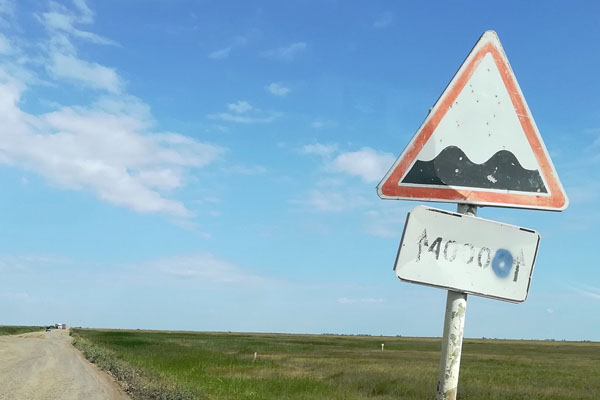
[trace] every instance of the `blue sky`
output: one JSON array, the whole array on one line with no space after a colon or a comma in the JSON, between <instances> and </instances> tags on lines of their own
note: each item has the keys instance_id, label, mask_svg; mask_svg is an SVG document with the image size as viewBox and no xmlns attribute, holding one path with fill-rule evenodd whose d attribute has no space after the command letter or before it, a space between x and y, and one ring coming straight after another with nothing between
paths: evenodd
<instances>
[{"instance_id":1,"label":"blue sky","mask_svg":"<svg viewBox=\"0 0 600 400\"><path fill-rule=\"evenodd\" d=\"M379 200L374 188L406 145L479 36L488 29L497 31L570 200L570 207L562 213L484 208L477 215L539 230L542 240L528 300L518 305L469 296L465 335L471 337L583 339L600 340L600 273L597 250L600 233L600 100L599 6L592 2L343 2L339 1L243 2L135 0L0 1L0 179L2 183L0 237L0 312L2 324L44 324L63 321L71 325L96 327L439 336L442 332L445 291L398 282L392 269L406 214L417 202ZM453 205L437 204L452 211Z\"/></svg>"}]
</instances>

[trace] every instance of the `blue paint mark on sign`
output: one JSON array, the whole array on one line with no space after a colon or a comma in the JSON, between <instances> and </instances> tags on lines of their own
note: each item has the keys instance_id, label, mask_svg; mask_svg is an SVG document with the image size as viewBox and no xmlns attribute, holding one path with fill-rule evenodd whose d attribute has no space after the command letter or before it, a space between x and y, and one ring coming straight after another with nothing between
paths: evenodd
<instances>
[{"instance_id":1,"label":"blue paint mark on sign","mask_svg":"<svg viewBox=\"0 0 600 400\"><path fill-rule=\"evenodd\" d=\"M492 263L492 268L494 272L498 277L503 278L507 277L512 267L513 263L513 257L511 253L507 250L503 249L498 249L493 258Z\"/></svg>"}]
</instances>

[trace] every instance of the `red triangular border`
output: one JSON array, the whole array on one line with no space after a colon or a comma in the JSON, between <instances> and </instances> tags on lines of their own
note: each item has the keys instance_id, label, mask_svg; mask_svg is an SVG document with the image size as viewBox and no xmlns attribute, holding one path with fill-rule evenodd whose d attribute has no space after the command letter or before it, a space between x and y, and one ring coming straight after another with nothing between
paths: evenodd
<instances>
[{"instance_id":1,"label":"red triangular border","mask_svg":"<svg viewBox=\"0 0 600 400\"><path fill-rule=\"evenodd\" d=\"M491 30L484 33L436 103L428 116L407 147L378 186L378 193L381 198L463 203L484 206L492 206L526 208L560 211L568 207L568 200L528 107L496 33ZM467 83L481 61L487 53L491 54L509 94L516 113L540 168L540 172L546 184L549 195L523 194L494 192L483 189L445 188L425 186L399 186L399 182L413 163L418 155Z\"/></svg>"}]
</instances>

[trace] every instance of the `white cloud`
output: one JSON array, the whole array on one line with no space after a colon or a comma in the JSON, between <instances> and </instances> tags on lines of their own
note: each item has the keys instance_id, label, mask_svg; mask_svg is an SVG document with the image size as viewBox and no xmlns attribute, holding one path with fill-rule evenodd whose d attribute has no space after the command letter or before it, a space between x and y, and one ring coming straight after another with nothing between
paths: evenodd
<instances>
[{"instance_id":1,"label":"white cloud","mask_svg":"<svg viewBox=\"0 0 600 400\"><path fill-rule=\"evenodd\" d=\"M319 212L333 212L335 213L342 212L362 206L366 204L366 200L359 195L336 191L332 191L330 187L328 190L312 190L301 200L292 200L291 204L299 204Z\"/></svg>"},{"instance_id":2,"label":"white cloud","mask_svg":"<svg viewBox=\"0 0 600 400\"><path fill-rule=\"evenodd\" d=\"M315 129L322 129L330 127L335 127L338 125L336 121L318 119L311 123L311 127Z\"/></svg>"},{"instance_id":3,"label":"white cloud","mask_svg":"<svg viewBox=\"0 0 600 400\"><path fill-rule=\"evenodd\" d=\"M347 200L341 193L327 191L313 190L309 194L308 198L305 204L314 209L319 211L330 212L339 212L347 210L350 206L350 204Z\"/></svg>"},{"instance_id":4,"label":"white cloud","mask_svg":"<svg viewBox=\"0 0 600 400\"><path fill-rule=\"evenodd\" d=\"M277 59L285 61L292 61L301 53L307 48L307 44L304 42L296 42L284 47L268 50L262 53L262 55L268 58Z\"/></svg>"},{"instance_id":5,"label":"white cloud","mask_svg":"<svg viewBox=\"0 0 600 400\"><path fill-rule=\"evenodd\" d=\"M75 27L78 24L90 24L94 22L93 13L83 0L74 0L73 2L76 7L78 12L73 12L67 8L57 3L51 2L51 11L36 15L38 19L44 26L48 30L54 34L59 33L65 33L77 38L97 44L106 45L119 45L114 41L91 32L82 30Z\"/></svg>"},{"instance_id":6,"label":"white cloud","mask_svg":"<svg viewBox=\"0 0 600 400\"><path fill-rule=\"evenodd\" d=\"M401 224L405 216L397 216L394 211L388 211L384 208L378 207L373 208L372 202L366 200L361 193L351 190L342 174L316 182L319 189L308 192L302 200L291 200L292 203L306 206L314 210L324 212L340 212L370 206L371 210L367 212L366 229L368 234L380 237L397 237L397 224ZM322 157L324 171L333 172L357 176L367 183L378 181L382 178L395 159L391 154L379 152L369 148L364 148L355 152L347 152L339 154L338 144L329 144L315 143L302 146L300 152L304 154L315 155Z\"/></svg>"},{"instance_id":7,"label":"white cloud","mask_svg":"<svg viewBox=\"0 0 600 400\"><path fill-rule=\"evenodd\" d=\"M227 107L229 110L238 113L245 113L250 111L254 109L254 107L250 105L247 101L237 101L239 102L227 104Z\"/></svg>"},{"instance_id":8,"label":"white cloud","mask_svg":"<svg viewBox=\"0 0 600 400\"><path fill-rule=\"evenodd\" d=\"M347 204L344 198L340 193L323 191L316 190L312 190L309 194L307 199L304 204L314 209L319 211L332 212L339 212L343 211L347 208Z\"/></svg>"},{"instance_id":9,"label":"white cloud","mask_svg":"<svg viewBox=\"0 0 600 400\"><path fill-rule=\"evenodd\" d=\"M224 112L226 113L208 114L207 118L214 120L219 120L227 122L232 122L245 124L264 123L272 123L275 119L274 115L265 116L261 117L252 117L242 116L238 114L233 114Z\"/></svg>"},{"instance_id":10,"label":"white cloud","mask_svg":"<svg viewBox=\"0 0 600 400\"><path fill-rule=\"evenodd\" d=\"M407 206L398 206L398 204L391 204L379 201L378 201L375 208L368 210L364 215L364 223L366 233L372 236L390 239L400 239L402 235L402 231L406 220L407 212L411 209Z\"/></svg>"},{"instance_id":11,"label":"white cloud","mask_svg":"<svg viewBox=\"0 0 600 400\"><path fill-rule=\"evenodd\" d=\"M47 29L48 39L39 46L26 43L24 39L12 41L11 47L20 57L37 62L12 65L10 61L0 64L0 119L4 122L0 133L0 163L39 174L55 185L73 190L85 190L93 193L103 201L143 213L158 213L177 219L193 217L193 213L181 202L169 197L169 191L184 186L188 171L214 162L225 152L224 148L201 142L176 133L155 131L153 117L147 105L140 100L125 93L122 80L114 69L78 57L74 39L81 39L98 44L114 44L114 42L90 32L79 30L76 25L93 23L94 15L84 0L73 0L73 10L54 2L50 2L50 11L36 16ZM68 107L47 99L54 111L36 115L21 108L25 93L39 83L58 87L64 80L77 82L82 89L102 89L111 94L98 97L94 101ZM37 77L39 72L34 68L45 64L49 82ZM32 52L42 49L42 55Z\"/></svg>"},{"instance_id":12,"label":"white cloud","mask_svg":"<svg viewBox=\"0 0 600 400\"><path fill-rule=\"evenodd\" d=\"M225 112L209 114L206 116L208 119L245 124L266 123L270 123L274 121L279 114L271 112L265 112L260 109L253 106L246 101L238 101L235 103L226 104L229 112Z\"/></svg>"},{"instance_id":13,"label":"white cloud","mask_svg":"<svg viewBox=\"0 0 600 400\"><path fill-rule=\"evenodd\" d=\"M337 144L328 144L314 143L316 144L311 144L303 146L302 151L305 154L317 155L322 156L328 156L332 154L337 151Z\"/></svg>"},{"instance_id":14,"label":"white cloud","mask_svg":"<svg viewBox=\"0 0 600 400\"><path fill-rule=\"evenodd\" d=\"M242 46L246 44L248 40L244 36L239 36L234 38L231 44L225 47L216 50L208 54L208 58L218 60L225 59L229 57L233 49L237 47Z\"/></svg>"},{"instance_id":15,"label":"white cloud","mask_svg":"<svg viewBox=\"0 0 600 400\"><path fill-rule=\"evenodd\" d=\"M0 32L0 54L8 54L12 52L13 51L12 46L9 39L4 35Z\"/></svg>"},{"instance_id":16,"label":"white cloud","mask_svg":"<svg viewBox=\"0 0 600 400\"><path fill-rule=\"evenodd\" d=\"M585 285L581 285L583 286L572 287L572 289L581 295L595 300L600 300L600 288L598 287L589 286Z\"/></svg>"},{"instance_id":17,"label":"white cloud","mask_svg":"<svg viewBox=\"0 0 600 400\"><path fill-rule=\"evenodd\" d=\"M318 187L325 188L331 188L342 187L346 185L346 183L344 179L340 179L339 177L328 177L326 178L320 179L316 182L316 186Z\"/></svg>"},{"instance_id":18,"label":"white cloud","mask_svg":"<svg viewBox=\"0 0 600 400\"><path fill-rule=\"evenodd\" d=\"M591 145L588 146L586 150L589 150L596 151L599 146L600 148L600 128L593 128L589 129L586 129L585 132L589 134L596 135L598 136L594 139L594 140Z\"/></svg>"},{"instance_id":19,"label":"white cloud","mask_svg":"<svg viewBox=\"0 0 600 400\"><path fill-rule=\"evenodd\" d=\"M394 17L393 19L393 14L389 12L384 12L378 16L373 25L376 28L385 28L389 26L393 23Z\"/></svg>"},{"instance_id":20,"label":"white cloud","mask_svg":"<svg viewBox=\"0 0 600 400\"><path fill-rule=\"evenodd\" d=\"M14 5L13 0L0 0L0 14L14 15Z\"/></svg>"},{"instance_id":21,"label":"white cloud","mask_svg":"<svg viewBox=\"0 0 600 400\"><path fill-rule=\"evenodd\" d=\"M73 0L73 3L80 13L80 20L84 23L92 23L93 21L94 14L92 10L88 7L85 1L86 0Z\"/></svg>"},{"instance_id":22,"label":"white cloud","mask_svg":"<svg viewBox=\"0 0 600 400\"><path fill-rule=\"evenodd\" d=\"M13 23L15 15L15 5L14 0L0 0L0 27L4 27L11 26Z\"/></svg>"},{"instance_id":23,"label":"white cloud","mask_svg":"<svg viewBox=\"0 0 600 400\"><path fill-rule=\"evenodd\" d=\"M91 32L80 30L74 26L78 24L92 24L94 20L94 14L83 0L72 0L76 10L71 10L57 3L50 3L51 10L36 16L50 34L48 42L44 45L48 59L45 63L47 71L54 79L65 79L78 84L82 84L89 88L106 90L112 93L117 93L123 90L123 82L114 69L92 62L84 60L78 57L76 48L72 41L73 38L79 39L102 45L117 45L114 41Z\"/></svg>"},{"instance_id":24,"label":"white cloud","mask_svg":"<svg viewBox=\"0 0 600 400\"><path fill-rule=\"evenodd\" d=\"M214 52L209 53L208 58L215 59L223 59L228 58L230 53L232 49L232 46L227 46L227 47L213 51Z\"/></svg>"},{"instance_id":25,"label":"white cloud","mask_svg":"<svg viewBox=\"0 0 600 400\"><path fill-rule=\"evenodd\" d=\"M31 271L37 269L50 269L59 265L63 265L71 263L69 259L49 254L28 254L14 255L0 254L0 271L6 272L11 271Z\"/></svg>"},{"instance_id":26,"label":"white cloud","mask_svg":"<svg viewBox=\"0 0 600 400\"><path fill-rule=\"evenodd\" d=\"M195 255L167 258L150 262L141 266L146 270L150 268L175 277L187 279L194 279L202 281L204 283L227 284L248 284L266 282L266 279L256 274L254 274L226 260L221 259L210 253L203 253Z\"/></svg>"},{"instance_id":27,"label":"white cloud","mask_svg":"<svg viewBox=\"0 0 600 400\"><path fill-rule=\"evenodd\" d=\"M282 97L287 95L291 90L288 88L279 83L274 82L266 86L266 90L272 94L276 96L278 96Z\"/></svg>"},{"instance_id":28,"label":"white cloud","mask_svg":"<svg viewBox=\"0 0 600 400\"><path fill-rule=\"evenodd\" d=\"M396 159L391 153L379 152L365 146L359 151L353 152L349 152L338 155L331 165L332 170L345 173L362 178L366 182L377 182L381 180L392 165Z\"/></svg>"},{"instance_id":29,"label":"white cloud","mask_svg":"<svg viewBox=\"0 0 600 400\"><path fill-rule=\"evenodd\" d=\"M73 56L54 52L51 56L51 62L47 70L57 78L63 78L79 82L89 87L97 89L104 89L110 92L115 93L120 92L123 85L121 80L114 69L103 66L99 64L85 61Z\"/></svg>"},{"instance_id":30,"label":"white cloud","mask_svg":"<svg viewBox=\"0 0 600 400\"><path fill-rule=\"evenodd\" d=\"M175 133L161 133L151 131L152 117L147 106L136 98L129 96L105 97L88 106L62 107L55 111L39 115L29 114L18 107L26 85L8 74L0 67L0 117L5 122L0 134L0 163L36 172L55 184L74 190L90 190L104 201L144 213L159 213L177 217L189 217L193 215L181 202L167 198L157 190L173 189L182 185L182 177L186 168L200 167L214 161L223 153L224 149L197 141Z\"/></svg>"},{"instance_id":31,"label":"white cloud","mask_svg":"<svg viewBox=\"0 0 600 400\"><path fill-rule=\"evenodd\" d=\"M145 170L142 170L135 174L136 179L142 184L148 187L163 190L170 190L182 186L182 179L180 171L163 167L157 167L155 168L149 168Z\"/></svg>"}]
</instances>

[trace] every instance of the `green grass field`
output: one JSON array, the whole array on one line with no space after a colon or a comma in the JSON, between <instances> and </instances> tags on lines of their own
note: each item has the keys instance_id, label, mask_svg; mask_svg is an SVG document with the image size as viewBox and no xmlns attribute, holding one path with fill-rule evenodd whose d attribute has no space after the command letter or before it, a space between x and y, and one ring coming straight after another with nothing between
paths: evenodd
<instances>
[{"instance_id":1,"label":"green grass field","mask_svg":"<svg viewBox=\"0 0 600 400\"><path fill-rule=\"evenodd\" d=\"M0 326L0 336L5 335L12 335L25 333L32 332L40 331L44 329L44 327L38 326Z\"/></svg>"},{"instance_id":2,"label":"green grass field","mask_svg":"<svg viewBox=\"0 0 600 400\"><path fill-rule=\"evenodd\" d=\"M85 330L75 328L72 332L77 347L92 361L109 370L126 386L134 398L183 399L434 399L439 358L440 339L417 338L268 334ZM464 343L459 388L459 399L487 400L494 399L600 399L600 343L479 340L466 339ZM385 343L385 350L381 351L381 343Z\"/></svg>"}]
</instances>

